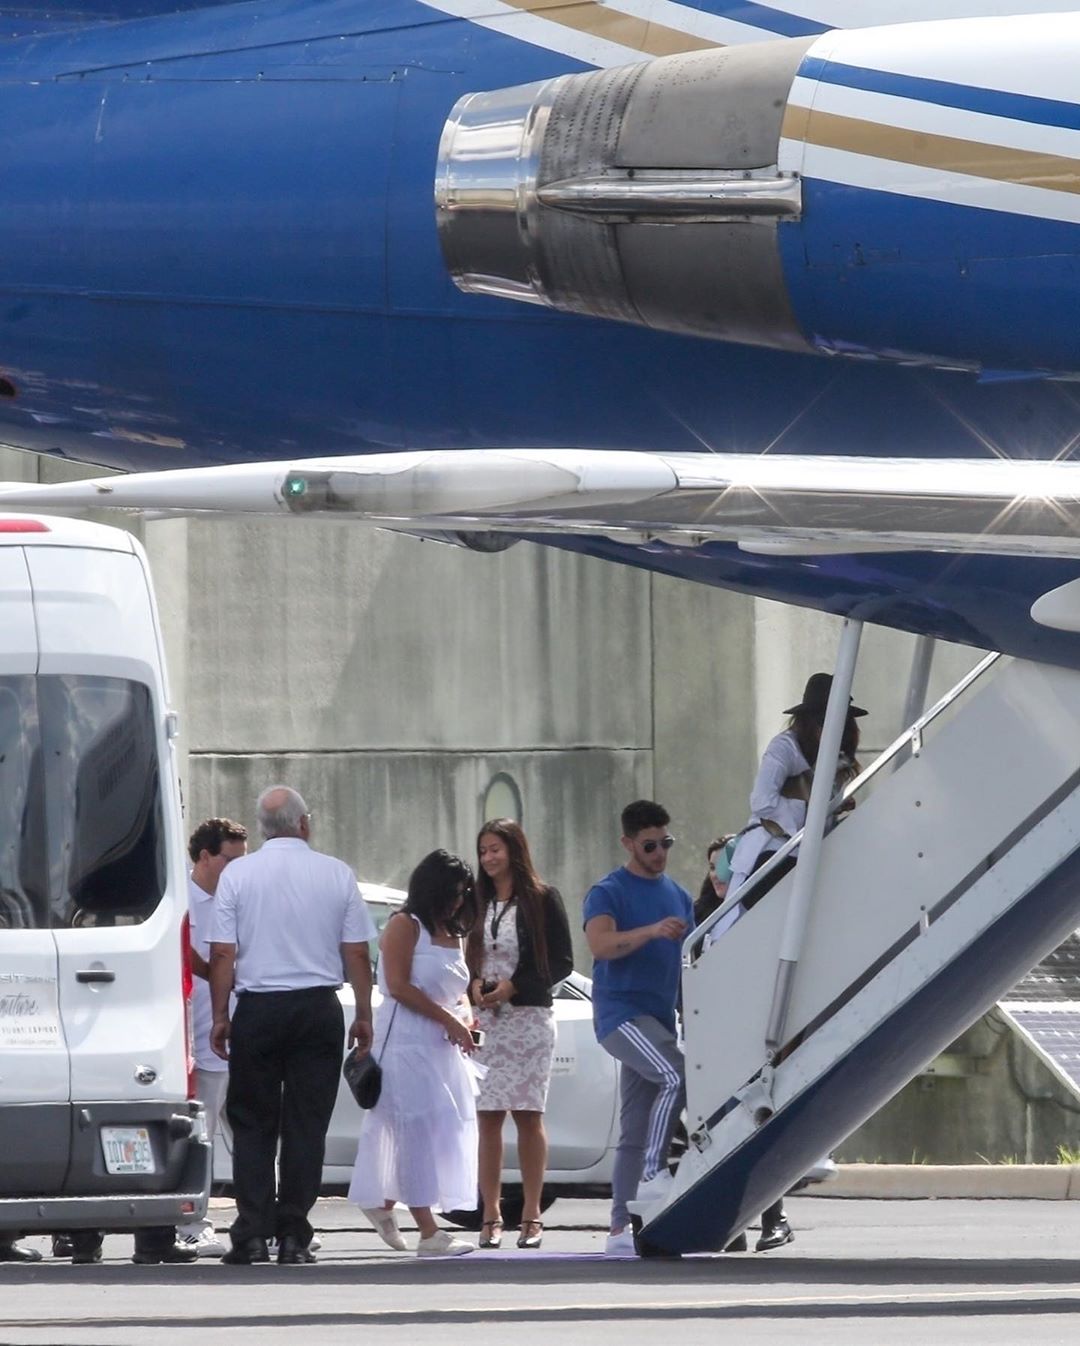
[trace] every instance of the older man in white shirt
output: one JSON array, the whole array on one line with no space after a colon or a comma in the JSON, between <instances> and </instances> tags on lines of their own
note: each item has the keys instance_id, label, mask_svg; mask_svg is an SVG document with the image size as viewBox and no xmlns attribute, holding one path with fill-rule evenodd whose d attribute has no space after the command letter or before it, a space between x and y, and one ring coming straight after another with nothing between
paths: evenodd
<instances>
[{"instance_id":1,"label":"older man in white shirt","mask_svg":"<svg viewBox=\"0 0 1080 1346\"><path fill-rule=\"evenodd\" d=\"M311 816L298 792L280 784L263 792L258 801L258 822L266 842L257 852L232 862L220 877L211 952L210 979L213 1007L211 1046L230 1062L226 1112L233 1134L233 1184L239 1214L230 1231L233 1246L222 1261L242 1265L270 1260L266 1240L277 1237L279 1264L312 1263L310 1211L319 1193L327 1129L334 1104L343 1054L344 1020L337 994L344 970L355 995L356 1015L348 1039L367 1050L371 1043L371 971L368 943L377 934L348 865L309 847ZM275 1159L280 1135L280 1178L275 1185ZM229 995L236 987L236 1010L230 1018Z\"/></svg>"}]
</instances>

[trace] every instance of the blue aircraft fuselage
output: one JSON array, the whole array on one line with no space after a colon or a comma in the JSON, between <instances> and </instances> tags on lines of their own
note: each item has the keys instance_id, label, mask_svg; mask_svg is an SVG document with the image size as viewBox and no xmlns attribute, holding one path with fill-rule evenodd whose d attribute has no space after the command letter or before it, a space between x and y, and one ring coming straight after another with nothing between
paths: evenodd
<instances>
[{"instance_id":1,"label":"blue aircraft fuselage","mask_svg":"<svg viewBox=\"0 0 1080 1346\"><path fill-rule=\"evenodd\" d=\"M1071 454L1080 430L1080 402L1073 383L1040 375L982 380L974 373L795 354L672 335L458 292L441 257L431 198L442 123L461 95L589 68L571 58L409 0L275 0L270 4L164 5L171 13L119 23L89 22L0 43L0 111L5 209L0 224L0 439L22 448L133 471L416 447L581 447L926 457L985 456L1048 458ZM749 557L722 543L691 550L566 540L566 545L614 559L974 644L1080 665L1078 639L1036 627L1026 614L1033 598L1080 572L1074 562L900 554L806 559ZM154 7L115 3L99 13L115 18ZM918 226L925 241L940 226L933 218ZM879 276L870 303L889 300Z\"/></svg>"}]
</instances>

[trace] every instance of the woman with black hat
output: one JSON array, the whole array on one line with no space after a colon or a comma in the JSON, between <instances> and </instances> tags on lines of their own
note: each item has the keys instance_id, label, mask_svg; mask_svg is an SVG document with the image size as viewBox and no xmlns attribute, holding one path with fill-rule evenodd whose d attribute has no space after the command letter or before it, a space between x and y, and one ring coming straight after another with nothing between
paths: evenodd
<instances>
[{"instance_id":1,"label":"woman with black hat","mask_svg":"<svg viewBox=\"0 0 1080 1346\"><path fill-rule=\"evenodd\" d=\"M803 828L832 679L828 673L815 673L808 679L801 702L783 712L791 717L787 728L772 739L765 749L750 798L751 819L737 841L731 860L732 876L727 890L732 893L787 840ZM858 770L856 755L859 739L857 719L867 713L864 709L849 703L834 786L841 788ZM793 1241L794 1235L780 1199L762 1213L757 1251L767 1251ZM794 863L794 856L778 865L774 873L724 920L724 927L738 919L741 911L753 907Z\"/></svg>"},{"instance_id":2,"label":"woman with black hat","mask_svg":"<svg viewBox=\"0 0 1080 1346\"><path fill-rule=\"evenodd\" d=\"M733 892L793 835L802 829L831 685L832 676L822 671L809 676L801 701L783 712L791 717L787 728L767 744L750 797L751 818L738 839L731 861L732 875L728 891ZM862 708L849 703L835 783L839 789L858 771L856 756L859 740L858 718L868 713ZM745 907L751 907L794 864L794 859L774 872L771 882L750 895Z\"/></svg>"}]
</instances>

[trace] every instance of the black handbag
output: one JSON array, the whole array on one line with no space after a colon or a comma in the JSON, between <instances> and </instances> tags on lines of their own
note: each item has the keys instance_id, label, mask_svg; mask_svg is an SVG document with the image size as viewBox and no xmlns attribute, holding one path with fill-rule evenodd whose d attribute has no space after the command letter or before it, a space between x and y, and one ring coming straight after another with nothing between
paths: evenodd
<instances>
[{"instance_id":1,"label":"black handbag","mask_svg":"<svg viewBox=\"0 0 1080 1346\"><path fill-rule=\"evenodd\" d=\"M361 1055L356 1047L346 1056L342 1069L345 1080L358 1105L364 1109L369 1110L377 1104L381 1093L382 1081L382 1067L370 1051ZM383 1046L384 1055L397 1011L396 1004Z\"/></svg>"},{"instance_id":2,"label":"black handbag","mask_svg":"<svg viewBox=\"0 0 1080 1346\"><path fill-rule=\"evenodd\" d=\"M380 1097L382 1081L382 1073L381 1066L369 1052L360 1057L355 1047L346 1057L343 1066L343 1075L356 1101L361 1108L370 1109L374 1107Z\"/></svg>"}]
</instances>

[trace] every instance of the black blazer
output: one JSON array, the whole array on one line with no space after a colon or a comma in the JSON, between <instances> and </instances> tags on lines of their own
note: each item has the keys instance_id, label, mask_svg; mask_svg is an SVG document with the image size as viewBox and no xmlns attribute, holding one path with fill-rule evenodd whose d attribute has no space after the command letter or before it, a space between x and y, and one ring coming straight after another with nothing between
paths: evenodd
<instances>
[{"instance_id":1,"label":"black blazer","mask_svg":"<svg viewBox=\"0 0 1080 1346\"><path fill-rule=\"evenodd\" d=\"M548 974L545 978L536 966L531 940L524 917L519 906L515 914L519 949L519 961L510 979L517 990L509 1003L516 1006L551 1006L553 1002L551 988L563 980L573 969L571 937L568 921L561 895L553 886L544 889L544 915L548 962Z\"/></svg>"}]
</instances>

